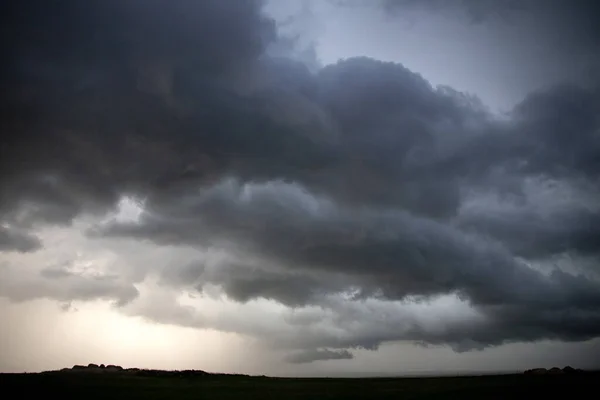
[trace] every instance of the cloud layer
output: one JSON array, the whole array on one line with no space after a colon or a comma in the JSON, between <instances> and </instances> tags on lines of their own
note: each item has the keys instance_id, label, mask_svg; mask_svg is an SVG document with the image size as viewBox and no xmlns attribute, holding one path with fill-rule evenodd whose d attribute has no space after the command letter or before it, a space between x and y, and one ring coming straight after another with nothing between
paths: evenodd
<instances>
[{"instance_id":1,"label":"cloud layer","mask_svg":"<svg viewBox=\"0 0 600 400\"><path fill-rule=\"evenodd\" d=\"M547 339L584 340L600 336L600 284L596 267L600 250L600 158L600 87L563 85L532 94L514 109L509 119L498 120L474 97L446 87L433 87L422 77L398 64L363 58L343 60L314 72L300 62L275 56L272 49L285 43L257 1L128 1L104 0L85 3L32 1L2 6L3 51L1 117L8 136L0 151L0 252L34 252L42 246L35 233L47 226L68 226L81 216L101 218L116 208L125 196L140 201L139 215L128 222L115 217L88 227L86 235L96 241L127 238L165 248L221 252L217 260L194 255L166 265L151 265L132 274L114 268L109 275L89 276L60 265L42 270L43 282L28 291L63 301L111 298L124 307L139 296L134 284L154 275L161 287L210 297L215 289L241 305L266 300L284 307L282 320L249 326L235 320L197 316L191 308L154 309L145 305L137 313L161 322L233 331L264 338L290 351L289 362L352 358L349 348L373 348L386 341L409 340L428 345L448 344L460 352L508 342ZM0 285L1 294L18 299L14 286ZM0 270L7 278L18 282L18 272Z\"/></svg>"}]
</instances>

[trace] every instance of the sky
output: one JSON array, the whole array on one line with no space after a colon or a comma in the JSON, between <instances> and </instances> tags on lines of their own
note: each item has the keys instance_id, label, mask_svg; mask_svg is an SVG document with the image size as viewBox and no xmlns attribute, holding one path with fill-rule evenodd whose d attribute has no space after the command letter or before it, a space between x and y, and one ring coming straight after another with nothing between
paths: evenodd
<instances>
[{"instance_id":1,"label":"sky","mask_svg":"<svg viewBox=\"0 0 600 400\"><path fill-rule=\"evenodd\" d=\"M590 0L288 0L87 0L30 0L0 5L2 47L0 117L3 132L0 165L0 372L40 371L93 362L131 367L292 376L363 376L482 373L544 367L600 368L600 52L599 7Z\"/></svg>"}]
</instances>

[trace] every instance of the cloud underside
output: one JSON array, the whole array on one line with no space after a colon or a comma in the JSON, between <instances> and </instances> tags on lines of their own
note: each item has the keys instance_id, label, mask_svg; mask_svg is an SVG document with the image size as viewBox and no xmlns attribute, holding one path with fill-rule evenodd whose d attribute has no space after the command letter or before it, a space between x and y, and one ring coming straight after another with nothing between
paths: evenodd
<instances>
[{"instance_id":1,"label":"cloud underside","mask_svg":"<svg viewBox=\"0 0 600 400\"><path fill-rule=\"evenodd\" d=\"M584 340L600 336L600 287L597 264L600 248L600 147L600 88L562 85L532 94L515 107L508 120L496 120L476 98L447 87L433 87L422 77L400 65L364 58L347 59L313 72L293 58L274 57L272 47L281 43L274 23L261 13L259 1L97 1L66 1L54 6L40 0L4 6L0 13L7 41L2 70L2 123L8 136L0 151L0 251L27 253L41 249L35 230L46 226L68 226L81 215L105 216L126 196L139 200L141 213L134 221L109 220L88 228L86 235L93 240L134 239L160 247L221 251L224 256L212 261L191 258L179 264L145 266L144 275L157 277L161 287L203 294L215 288L241 304L266 299L306 317L279 323L303 327L303 334L283 334L284 329L255 330L239 323L197 318L194 310L178 307L168 310L143 308L143 314L158 321L248 333L294 351L287 360L294 363L352 358L349 348L376 348L382 342L400 340L449 345L460 352L515 341ZM121 276L85 277L53 266L42 271L42 284L23 284L31 294L63 301L113 298L123 307L139 295L134 283ZM457 299L458 315L447 312L429 321L407 303L425 306L444 296ZM1 294L17 299L19 293L0 283Z\"/></svg>"},{"instance_id":2,"label":"cloud underside","mask_svg":"<svg viewBox=\"0 0 600 400\"><path fill-rule=\"evenodd\" d=\"M38 238L30 234L21 232L18 230L7 228L9 227L0 226L0 251L7 251L28 252L37 250L41 247L41 243Z\"/></svg>"}]
</instances>

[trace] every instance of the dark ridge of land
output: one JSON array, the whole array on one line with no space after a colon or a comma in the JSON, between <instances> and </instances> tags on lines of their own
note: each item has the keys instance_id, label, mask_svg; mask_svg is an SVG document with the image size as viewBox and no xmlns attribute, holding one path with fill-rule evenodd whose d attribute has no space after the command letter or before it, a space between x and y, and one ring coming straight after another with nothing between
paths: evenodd
<instances>
[{"instance_id":1,"label":"dark ridge of land","mask_svg":"<svg viewBox=\"0 0 600 400\"><path fill-rule=\"evenodd\" d=\"M372 378L281 378L228 374L215 374L197 370L175 371L147 370L134 368L126 369L115 366L97 366L92 364L87 367L79 366L69 369L36 373L10 374L0 374L0 387L6 393L17 393L21 399L40 395L57 396L61 399L102 399L106 400L129 399L245 399L447 399L505 399L509 396L524 397L554 395L587 398L589 393L595 393L600 387L600 372L595 371L587 372L566 368L557 373L558 368L548 370L518 374L450 377Z\"/></svg>"}]
</instances>

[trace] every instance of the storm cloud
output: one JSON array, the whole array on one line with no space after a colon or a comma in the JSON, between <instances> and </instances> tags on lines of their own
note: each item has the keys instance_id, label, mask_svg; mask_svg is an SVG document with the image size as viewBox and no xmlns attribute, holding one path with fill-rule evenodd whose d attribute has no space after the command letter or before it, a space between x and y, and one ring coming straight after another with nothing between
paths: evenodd
<instances>
[{"instance_id":1,"label":"storm cloud","mask_svg":"<svg viewBox=\"0 0 600 400\"><path fill-rule=\"evenodd\" d=\"M351 348L375 349L383 342L407 340L426 345L449 345L459 352L512 342L551 339L577 341L600 337L600 284L597 267L600 256L600 86L567 83L533 93L515 107L508 119L495 116L475 97L447 87L436 87L403 65L359 56L314 70L301 62L275 55L273 48L289 42L278 34L276 24L261 11L261 2L236 0L122 1L78 1L22 1L1 6L2 52L0 114L5 138L0 153L0 252L31 252L42 246L35 232L50 226L70 226L79 218L96 218L85 234L93 241L124 239L166 248L221 251L224 256L212 260L190 257L163 265L146 262L135 274L86 275L53 265L40 271L32 287L14 268L0 271L19 285L0 285L0 293L15 300L46 297L62 301L111 299L124 308L139 297L135 284L147 277L156 277L159 286L210 296L214 288L241 306L266 299L286 309L280 321L251 322L197 315L197 310L149 302L126 311L159 322L248 334L291 352L287 360L293 363L352 358ZM140 214L130 221L107 217L125 197L137 201ZM452 299L457 313L446 312L441 298Z\"/></svg>"},{"instance_id":2,"label":"storm cloud","mask_svg":"<svg viewBox=\"0 0 600 400\"><path fill-rule=\"evenodd\" d=\"M0 251L10 251L27 252L36 250L42 246L41 242L35 236L20 232L19 231L2 226L0 226Z\"/></svg>"},{"instance_id":3,"label":"storm cloud","mask_svg":"<svg viewBox=\"0 0 600 400\"><path fill-rule=\"evenodd\" d=\"M294 354L288 357L288 361L292 363L306 363L321 360L333 360L348 359L352 359L353 357L351 353L347 351L314 350L314 351Z\"/></svg>"}]
</instances>

